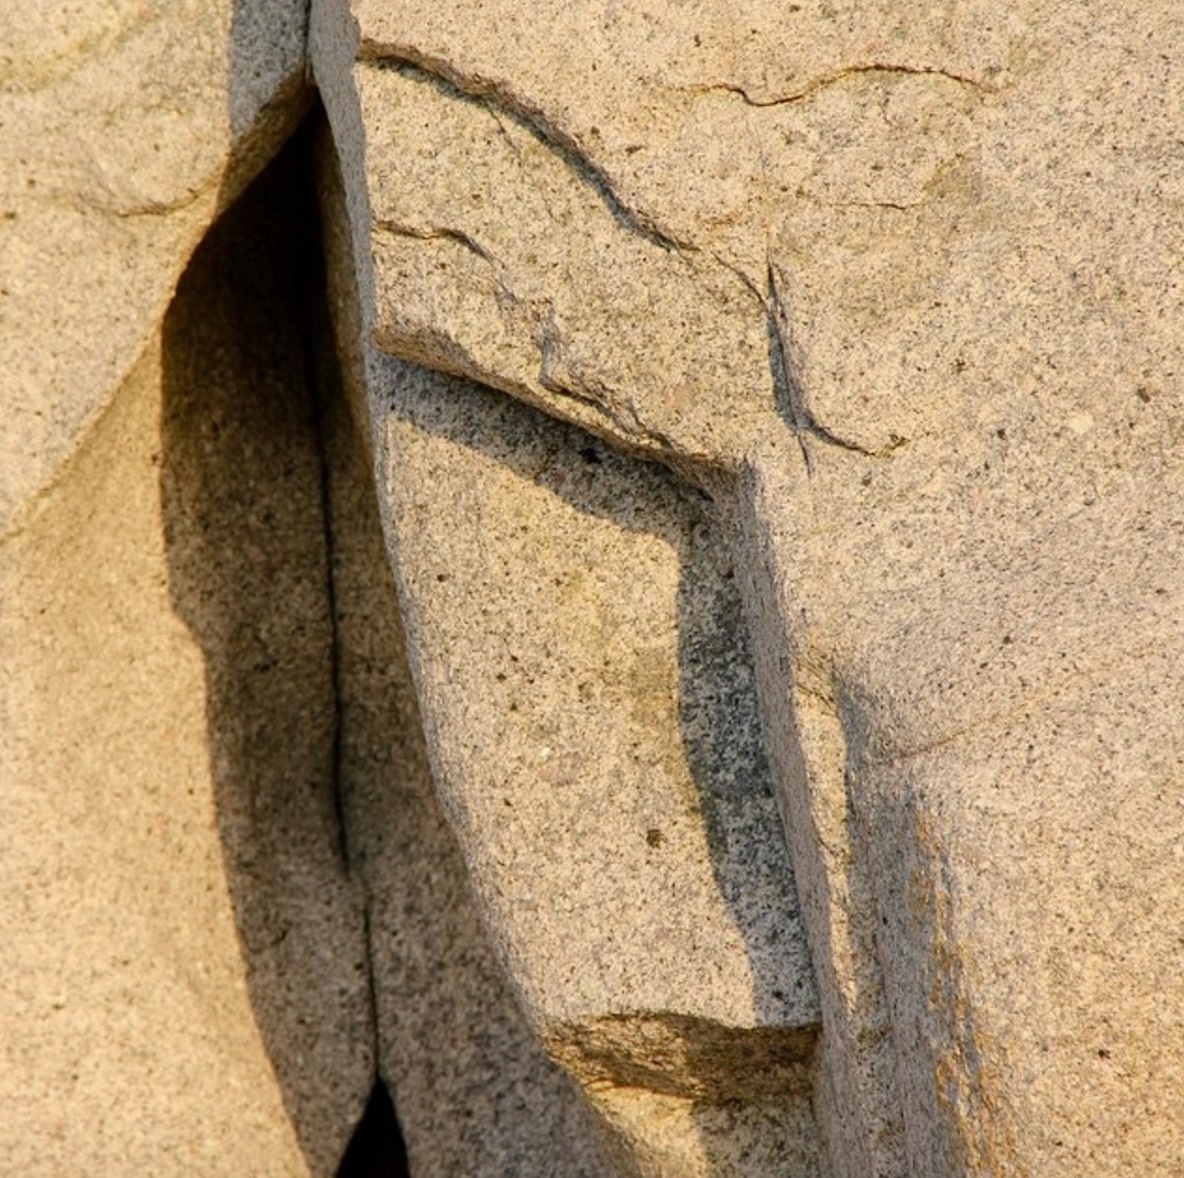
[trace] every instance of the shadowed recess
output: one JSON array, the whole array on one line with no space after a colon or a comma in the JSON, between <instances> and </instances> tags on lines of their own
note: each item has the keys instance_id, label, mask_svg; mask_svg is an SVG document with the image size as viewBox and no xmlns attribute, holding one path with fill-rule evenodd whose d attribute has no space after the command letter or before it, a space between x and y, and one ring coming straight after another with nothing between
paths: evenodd
<instances>
[{"instance_id":1,"label":"shadowed recess","mask_svg":"<svg viewBox=\"0 0 1184 1178\"><path fill-rule=\"evenodd\" d=\"M408 1178L410 1171L394 1108L385 1085L380 1079L375 1085L365 1111L350 1142L335 1178Z\"/></svg>"},{"instance_id":2,"label":"shadowed recess","mask_svg":"<svg viewBox=\"0 0 1184 1178\"><path fill-rule=\"evenodd\" d=\"M337 794L338 716L335 648L315 341L326 318L308 124L210 231L184 275L164 324L161 468L170 594L175 611L196 638L204 659L209 759L223 859L254 1017L299 1145L313 1175L333 1174L373 1092L375 1037L362 898L345 865Z\"/></svg>"}]
</instances>

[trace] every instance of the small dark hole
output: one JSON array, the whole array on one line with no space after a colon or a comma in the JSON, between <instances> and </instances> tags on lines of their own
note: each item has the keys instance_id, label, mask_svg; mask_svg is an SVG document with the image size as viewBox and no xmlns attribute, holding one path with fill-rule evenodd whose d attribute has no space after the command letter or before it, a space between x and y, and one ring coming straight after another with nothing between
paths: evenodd
<instances>
[{"instance_id":1,"label":"small dark hole","mask_svg":"<svg viewBox=\"0 0 1184 1178\"><path fill-rule=\"evenodd\" d=\"M337 1178L409 1178L410 1174L405 1147L391 1099L383 1081L377 1080L365 1111L350 1141L337 1172Z\"/></svg>"}]
</instances>

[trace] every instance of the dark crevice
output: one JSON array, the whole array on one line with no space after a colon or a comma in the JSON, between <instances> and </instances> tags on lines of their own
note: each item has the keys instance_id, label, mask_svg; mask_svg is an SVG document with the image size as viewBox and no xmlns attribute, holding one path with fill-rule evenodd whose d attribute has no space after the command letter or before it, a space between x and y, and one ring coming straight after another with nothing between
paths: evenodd
<instances>
[{"instance_id":1,"label":"dark crevice","mask_svg":"<svg viewBox=\"0 0 1184 1178\"><path fill-rule=\"evenodd\" d=\"M336 1178L409 1178L410 1172L406 1152L392 1101L384 1083L380 1078L375 1085L364 1113L351 1139L337 1171Z\"/></svg>"},{"instance_id":2,"label":"dark crevice","mask_svg":"<svg viewBox=\"0 0 1184 1178\"><path fill-rule=\"evenodd\" d=\"M341 626L348 593L338 594L340 552L336 532L341 505L334 500L341 474L339 446L360 443L352 436L343 443L342 434L351 434L329 308L322 228L315 188L315 121L324 117L319 111L309 119L303 164L309 200L305 203L307 255L304 271L306 286L301 304L305 368L310 394L319 465L319 489L325 551L325 595L331 631L330 653L333 700L333 798L339 849L345 872L362 886L350 842L344 746L347 689ZM370 1099L338 1167L338 1178L393 1178L409 1174L405 1143L388 1089L380 1076L376 1076ZM374 1038L373 1053L376 1060L382 1056L378 1035L378 982L375 976L371 929L371 897L366 896L361 910L366 948L365 979Z\"/></svg>"},{"instance_id":3,"label":"dark crevice","mask_svg":"<svg viewBox=\"0 0 1184 1178\"><path fill-rule=\"evenodd\" d=\"M330 328L312 154L318 109L211 229L186 271L162 327L160 473L170 600L201 651L205 671L208 754L218 831L252 1009L295 1138L312 1174L406 1174L405 1149L386 1089L375 1088L377 1037L369 930L353 874L342 799L343 715L339 587L336 583L331 437L342 393ZM352 1126L367 1099L366 1111L348 1147Z\"/></svg>"},{"instance_id":4,"label":"dark crevice","mask_svg":"<svg viewBox=\"0 0 1184 1178\"><path fill-rule=\"evenodd\" d=\"M333 793L340 851L345 870L364 890L350 837L344 743L345 737L347 680L342 625L349 590L337 591L346 538L339 545L337 531L343 504L336 500L342 476L340 446L361 444L352 431L334 339L325 266L323 230L315 191L314 134L310 132L306 160L309 198L307 241L314 243L306 270L307 288L303 302L305 355L319 455L320 495L326 559L326 595L332 635L331 654L334 714ZM339 1165L337 1178L402 1178L410 1174L405 1143L391 1097L382 1077L377 1075L370 1098ZM365 895L362 913L366 951L365 978L374 1037L373 1052L375 1060L382 1058L378 1032L378 980L375 975L372 934L372 897Z\"/></svg>"}]
</instances>

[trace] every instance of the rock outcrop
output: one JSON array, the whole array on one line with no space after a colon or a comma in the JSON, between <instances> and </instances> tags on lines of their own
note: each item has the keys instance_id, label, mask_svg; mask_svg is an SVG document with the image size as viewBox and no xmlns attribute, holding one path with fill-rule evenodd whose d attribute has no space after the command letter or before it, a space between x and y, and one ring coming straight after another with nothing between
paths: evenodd
<instances>
[{"instance_id":1,"label":"rock outcrop","mask_svg":"<svg viewBox=\"0 0 1184 1178\"><path fill-rule=\"evenodd\" d=\"M70 21L14 14L0 72L0 339L5 358L0 499L4 888L5 1152L27 1172L333 1172L376 1081L391 1092L413 1175L1177 1175L1184 1166L1179 673L1184 605L1180 384L1184 15L1166 0L1124 12L1055 3L730 3L720 6L314 2L176 10L117 4Z\"/></svg>"}]
</instances>

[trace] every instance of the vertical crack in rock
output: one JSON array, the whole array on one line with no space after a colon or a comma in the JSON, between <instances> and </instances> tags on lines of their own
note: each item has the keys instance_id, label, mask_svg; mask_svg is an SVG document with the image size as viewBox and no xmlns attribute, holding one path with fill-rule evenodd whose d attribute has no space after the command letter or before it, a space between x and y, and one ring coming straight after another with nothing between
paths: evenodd
<instances>
[{"instance_id":1,"label":"vertical crack in rock","mask_svg":"<svg viewBox=\"0 0 1184 1178\"><path fill-rule=\"evenodd\" d=\"M797 375L800 366L793 355L792 332L788 299L785 292L786 279L770 256L767 263L768 301L771 339L770 358L779 408L798 441L809 473L813 475L813 462L807 440L808 436L850 452L870 457L884 457L904 443L905 439L895 438L891 445L881 450L872 450L840 436L817 420L808 407L802 386Z\"/></svg>"},{"instance_id":2,"label":"vertical crack in rock","mask_svg":"<svg viewBox=\"0 0 1184 1178\"><path fill-rule=\"evenodd\" d=\"M346 750L347 698L352 685L347 680L343 611L347 609L348 588L339 594L340 561L348 558L341 550L349 545L349 537L339 538L337 532L344 508L336 500L338 478L335 431L340 429L342 387L329 322L324 276L319 266L310 276L305 308L306 363L312 388L320 465L320 486L326 556L326 594L331 622L334 725L333 758L333 796L339 849L344 870L362 894L361 914L365 955L362 963L370 1015L371 1052L375 1063L374 1085L367 1106L356 1126L336 1173L336 1178L404 1178L409 1174L407 1150L391 1095L381 1075L378 990L373 945L374 936L373 901L361 863L365 851L351 840L349 781ZM319 224L316 240L320 246Z\"/></svg>"},{"instance_id":3,"label":"vertical crack in rock","mask_svg":"<svg viewBox=\"0 0 1184 1178\"><path fill-rule=\"evenodd\" d=\"M331 494L330 459L326 435L327 425L325 398L338 390L326 388L325 370L330 354L325 349L324 314L324 285L322 276L309 274L304 309L305 367L311 392L314 424L317 440L319 494L325 551L325 575L324 588L331 629L330 648L333 717L332 756L332 792L339 850L343 867L352 875L352 866L342 792L342 728L343 724L341 646L335 572L336 553Z\"/></svg>"},{"instance_id":4,"label":"vertical crack in rock","mask_svg":"<svg viewBox=\"0 0 1184 1178\"><path fill-rule=\"evenodd\" d=\"M373 943L373 900L359 859L364 852L351 841L346 748L347 694L351 689L345 665L343 611L348 609L349 589L339 593L340 566L351 538L337 536L347 505L337 504L341 437L344 416L342 382L329 311L323 239L310 159L307 163L308 217L301 334L317 444L320 503L325 553L325 594L331 630L330 648L333 714L332 789L339 852L345 873L360 892L364 955L362 964L370 1018L370 1052L375 1064L374 1088L337 1171L337 1178L403 1178L409 1174L407 1151L391 1095L381 1075L378 989ZM360 444L359 438L351 437L346 441Z\"/></svg>"},{"instance_id":5,"label":"vertical crack in rock","mask_svg":"<svg viewBox=\"0 0 1184 1178\"><path fill-rule=\"evenodd\" d=\"M161 476L171 599L202 650L206 671L206 721L214 812L252 1011L289 1119L312 1174L334 1170L372 1089L376 1047L361 897L349 875L338 794L341 726L328 490L318 405L326 375L314 352L316 315L324 300L306 126L218 223L195 255L163 327Z\"/></svg>"},{"instance_id":6,"label":"vertical crack in rock","mask_svg":"<svg viewBox=\"0 0 1184 1178\"><path fill-rule=\"evenodd\" d=\"M790 357L790 330L788 310L781 292L777 271L770 257L767 264L767 299L770 341L770 363L778 406L790 427L800 448L808 475L813 475L813 464L806 436L808 421Z\"/></svg>"}]
</instances>

